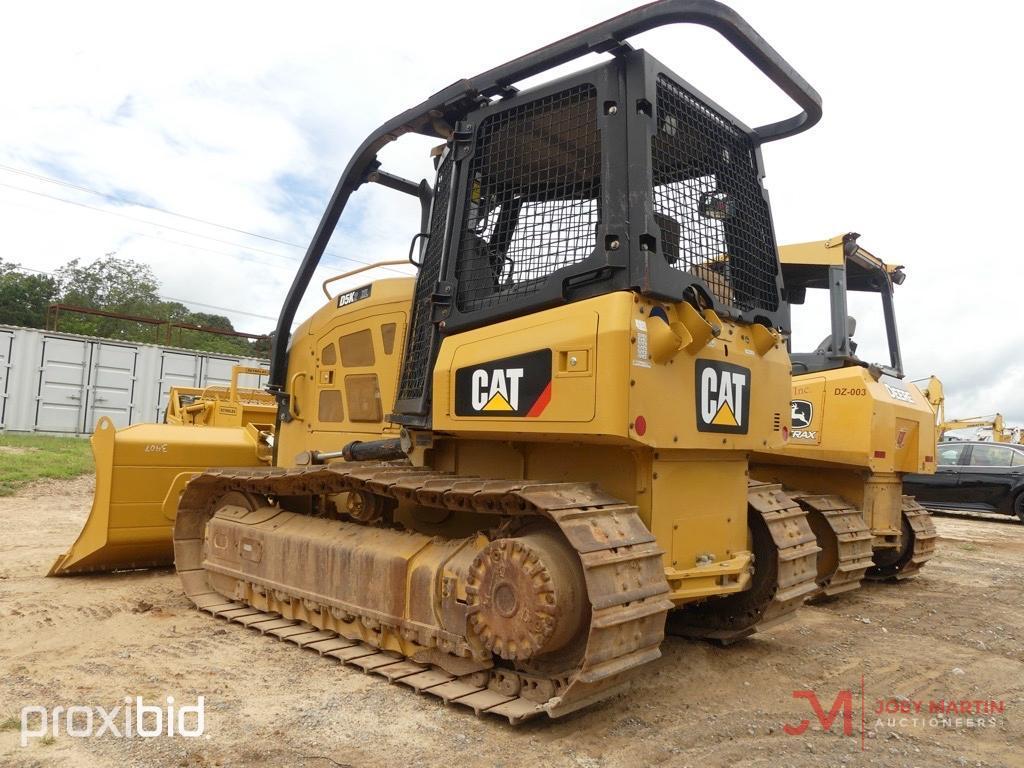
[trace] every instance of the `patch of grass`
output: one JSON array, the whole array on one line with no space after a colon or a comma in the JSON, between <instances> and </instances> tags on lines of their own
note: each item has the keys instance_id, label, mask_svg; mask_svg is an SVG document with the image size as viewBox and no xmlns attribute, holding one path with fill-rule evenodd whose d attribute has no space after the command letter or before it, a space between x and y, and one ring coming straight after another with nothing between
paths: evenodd
<instances>
[{"instance_id":1,"label":"patch of grass","mask_svg":"<svg viewBox=\"0 0 1024 768\"><path fill-rule=\"evenodd\" d=\"M68 478L92 472L93 463L89 441L81 438L33 435L0 434L0 496L9 495L35 480L46 478Z\"/></svg>"},{"instance_id":2,"label":"patch of grass","mask_svg":"<svg viewBox=\"0 0 1024 768\"><path fill-rule=\"evenodd\" d=\"M10 716L0 722L0 732L15 730L20 730L20 719L14 716Z\"/></svg>"},{"instance_id":3,"label":"patch of grass","mask_svg":"<svg viewBox=\"0 0 1024 768\"><path fill-rule=\"evenodd\" d=\"M48 734L42 738L39 743L44 746L49 746L55 743L56 739L50 734Z\"/></svg>"}]
</instances>

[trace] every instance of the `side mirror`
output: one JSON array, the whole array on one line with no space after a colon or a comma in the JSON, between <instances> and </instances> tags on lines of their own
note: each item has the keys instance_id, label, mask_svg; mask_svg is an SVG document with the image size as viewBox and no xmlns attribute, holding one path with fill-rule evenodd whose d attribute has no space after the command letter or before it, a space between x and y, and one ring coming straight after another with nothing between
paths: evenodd
<instances>
[{"instance_id":1,"label":"side mirror","mask_svg":"<svg viewBox=\"0 0 1024 768\"><path fill-rule=\"evenodd\" d=\"M785 288L785 294L787 301L791 304L805 304L807 288L805 287Z\"/></svg>"}]
</instances>

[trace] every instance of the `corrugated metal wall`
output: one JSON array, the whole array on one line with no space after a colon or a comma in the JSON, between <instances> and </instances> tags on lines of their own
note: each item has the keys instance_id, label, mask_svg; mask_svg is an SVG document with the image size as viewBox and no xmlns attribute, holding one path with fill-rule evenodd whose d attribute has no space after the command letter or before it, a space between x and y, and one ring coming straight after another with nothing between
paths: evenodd
<instances>
[{"instance_id":1,"label":"corrugated metal wall","mask_svg":"<svg viewBox=\"0 0 1024 768\"><path fill-rule=\"evenodd\" d=\"M174 385L192 386L225 385L229 383L232 365L266 366L267 360L242 357L7 326L0 326L0 430L76 434L90 434L100 416L109 416L117 427L143 422L162 421L169 388ZM243 376L239 386L262 387L266 381L263 377Z\"/></svg>"}]
</instances>

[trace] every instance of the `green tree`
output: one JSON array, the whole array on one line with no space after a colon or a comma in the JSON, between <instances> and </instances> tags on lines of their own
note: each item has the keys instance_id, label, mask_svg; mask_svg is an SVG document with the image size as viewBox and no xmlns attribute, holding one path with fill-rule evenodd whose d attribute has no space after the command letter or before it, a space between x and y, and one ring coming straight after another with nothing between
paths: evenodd
<instances>
[{"instance_id":1,"label":"green tree","mask_svg":"<svg viewBox=\"0 0 1024 768\"><path fill-rule=\"evenodd\" d=\"M84 266L78 258L70 261L59 270L62 302L74 305L140 315L161 303L158 282L149 266L110 255Z\"/></svg>"},{"instance_id":2,"label":"green tree","mask_svg":"<svg viewBox=\"0 0 1024 768\"><path fill-rule=\"evenodd\" d=\"M58 281L48 275L23 272L14 264L0 260L0 323L37 328L45 328L47 307L55 300L59 292Z\"/></svg>"},{"instance_id":3,"label":"green tree","mask_svg":"<svg viewBox=\"0 0 1024 768\"><path fill-rule=\"evenodd\" d=\"M219 315L192 311L186 305L161 299L159 295L159 283L149 266L110 255L87 264L76 258L57 270L57 278L23 273L12 264L0 261L0 323L45 327L48 304L55 303L100 310L218 330L235 331L229 318ZM241 337L221 336L193 329L171 328L135 321L62 311L59 316L59 331L137 342L166 343L192 349L241 355L265 355L266 342L249 341Z\"/></svg>"},{"instance_id":4,"label":"green tree","mask_svg":"<svg viewBox=\"0 0 1024 768\"><path fill-rule=\"evenodd\" d=\"M83 307L146 317L155 317L151 309L160 303L158 283L150 267L110 255L84 265L80 259L73 259L58 270L61 303L77 307ZM62 312L60 316L60 330L70 332L129 341L145 341L154 342L158 340L158 328L148 324L81 314Z\"/></svg>"}]
</instances>

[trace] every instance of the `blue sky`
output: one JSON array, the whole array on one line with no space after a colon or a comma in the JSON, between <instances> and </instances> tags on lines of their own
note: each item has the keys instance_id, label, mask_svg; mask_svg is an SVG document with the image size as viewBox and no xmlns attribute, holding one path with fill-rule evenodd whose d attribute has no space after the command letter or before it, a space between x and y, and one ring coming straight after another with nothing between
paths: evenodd
<instances>
[{"instance_id":1,"label":"blue sky","mask_svg":"<svg viewBox=\"0 0 1024 768\"><path fill-rule=\"evenodd\" d=\"M340 171L361 139L376 125L460 77L473 74L628 8L633 3L608 0L556 3L522 0L515 9L490 3L460 15L426 3L175 4L174 11L140 4L21 3L5 10L6 39L0 50L0 186L0 258L47 270L71 258L93 259L109 252L152 265L169 297L231 308L237 328L267 331ZM936 4L740 0L732 4L823 93L826 117L813 131L763 150L779 242L822 239L855 229L863 245L885 260L905 264L909 278L896 297L906 366L913 377L936 373L946 381L951 416L1002 412L1024 424L1024 367L1015 297L1021 291L1010 229L1016 222L1023 154L1016 137L1015 78L1024 68L1016 33L1024 12L996 3L975 3L973 18ZM752 125L789 114L789 104L709 31L670 29L635 40ZM331 245L326 267L313 284L348 265L403 257L418 223L417 204L385 189L357 192ZM413 179L429 173L429 139L408 139L384 151L385 166ZM229 227L210 226L9 171L27 171ZM812 346L825 334L818 319L796 316L797 340ZM870 317L860 317L862 350L881 344ZM317 306L314 289L299 316Z\"/></svg>"}]
</instances>

